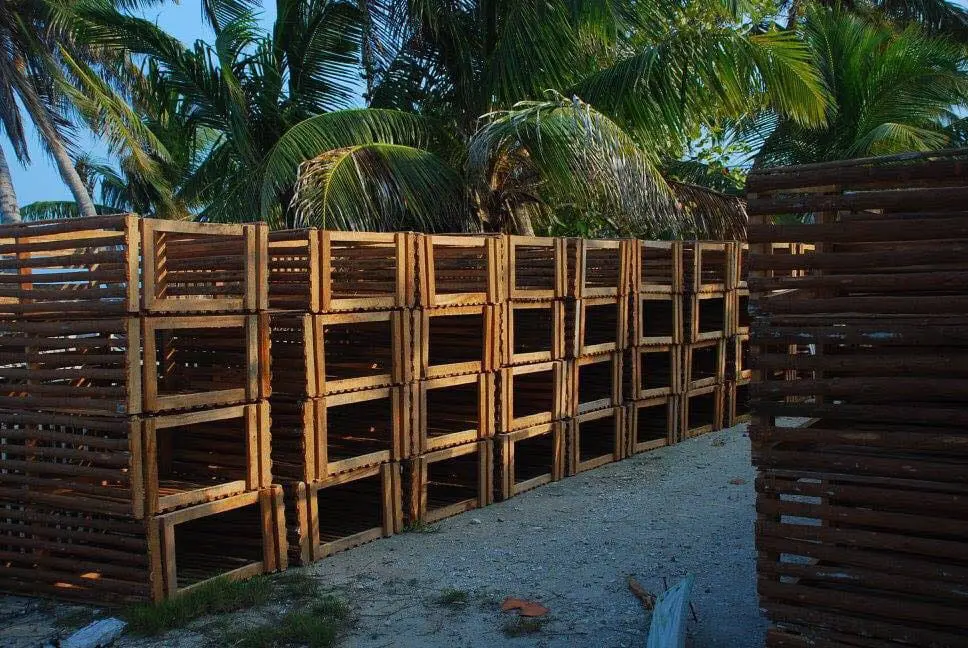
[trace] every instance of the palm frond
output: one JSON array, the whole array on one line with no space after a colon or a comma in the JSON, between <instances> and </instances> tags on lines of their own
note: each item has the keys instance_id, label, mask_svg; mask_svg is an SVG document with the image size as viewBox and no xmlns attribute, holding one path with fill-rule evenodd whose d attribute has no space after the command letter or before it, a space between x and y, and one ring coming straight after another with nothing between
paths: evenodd
<instances>
[{"instance_id":1,"label":"palm frond","mask_svg":"<svg viewBox=\"0 0 968 648\"><path fill-rule=\"evenodd\" d=\"M374 143L331 150L301 166L293 206L298 216L297 225L348 230L390 231L413 229L421 231L467 231L473 229L475 224L466 206L462 181L458 173L441 158L428 151L396 144Z\"/></svg>"}]
</instances>

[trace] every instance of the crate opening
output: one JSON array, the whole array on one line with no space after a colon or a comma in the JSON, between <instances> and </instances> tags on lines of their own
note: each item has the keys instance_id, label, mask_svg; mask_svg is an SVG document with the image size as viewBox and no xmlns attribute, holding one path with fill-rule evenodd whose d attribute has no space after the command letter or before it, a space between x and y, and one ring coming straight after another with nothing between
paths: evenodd
<instances>
[{"instance_id":1,"label":"crate opening","mask_svg":"<svg viewBox=\"0 0 968 648\"><path fill-rule=\"evenodd\" d=\"M652 405L648 405L637 408L636 416L635 437L635 443L643 443L656 440L668 439L669 421L669 408L668 403L663 402Z\"/></svg>"},{"instance_id":2,"label":"crate opening","mask_svg":"<svg viewBox=\"0 0 968 648\"><path fill-rule=\"evenodd\" d=\"M554 291L556 287L557 263L554 246L532 246L519 244L514 246L515 259L514 288L518 290L541 291Z\"/></svg>"},{"instance_id":3,"label":"crate opening","mask_svg":"<svg viewBox=\"0 0 968 648\"><path fill-rule=\"evenodd\" d=\"M680 269L675 262L675 255L672 247L640 247L640 282L643 287L661 287L670 291L675 284L676 276Z\"/></svg>"},{"instance_id":4,"label":"crate opening","mask_svg":"<svg viewBox=\"0 0 968 648\"><path fill-rule=\"evenodd\" d=\"M327 381L361 378L386 375L393 372L394 351L392 319L386 320L339 323L328 323L323 326L324 362Z\"/></svg>"},{"instance_id":5,"label":"crate opening","mask_svg":"<svg viewBox=\"0 0 968 648\"><path fill-rule=\"evenodd\" d=\"M640 337L663 337L674 338L676 331L675 302L671 299L640 299L640 318L639 325L641 333Z\"/></svg>"},{"instance_id":6,"label":"crate opening","mask_svg":"<svg viewBox=\"0 0 968 648\"><path fill-rule=\"evenodd\" d=\"M702 284L726 284L727 280L729 263L729 254L723 249L702 249L700 260L701 264L700 271L701 280Z\"/></svg>"},{"instance_id":7,"label":"crate opening","mask_svg":"<svg viewBox=\"0 0 968 648\"><path fill-rule=\"evenodd\" d=\"M247 348L247 332L244 325L239 326L160 329L154 330L158 373L157 393L159 397L183 395L214 391L246 388L249 372Z\"/></svg>"},{"instance_id":8,"label":"crate opening","mask_svg":"<svg viewBox=\"0 0 968 648\"><path fill-rule=\"evenodd\" d=\"M480 392L478 380L472 382L427 390L426 432L428 439L480 428Z\"/></svg>"},{"instance_id":9,"label":"crate opening","mask_svg":"<svg viewBox=\"0 0 968 648\"><path fill-rule=\"evenodd\" d=\"M260 503L251 504L174 525L177 588L183 588L264 560L263 522Z\"/></svg>"},{"instance_id":10,"label":"crate opening","mask_svg":"<svg viewBox=\"0 0 968 648\"><path fill-rule=\"evenodd\" d=\"M581 365L578 369L578 396L580 404L603 400L611 400L613 393L613 359Z\"/></svg>"},{"instance_id":11,"label":"crate opening","mask_svg":"<svg viewBox=\"0 0 968 648\"><path fill-rule=\"evenodd\" d=\"M662 389L673 389L673 373L675 369L672 353L669 349L661 349L653 350L647 349L640 351L639 378L641 389L645 390Z\"/></svg>"},{"instance_id":12,"label":"crate opening","mask_svg":"<svg viewBox=\"0 0 968 648\"><path fill-rule=\"evenodd\" d=\"M586 304L584 310L584 336L583 345L587 346L603 344L614 344L618 342L619 304L615 302L602 304Z\"/></svg>"},{"instance_id":13,"label":"crate opening","mask_svg":"<svg viewBox=\"0 0 968 648\"><path fill-rule=\"evenodd\" d=\"M751 319L749 311L750 298L748 294L737 294L737 314L738 326L741 328L748 328L751 324Z\"/></svg>"},{"instance_id":14,"label":"crate opening","mask_svg":"<svg viewBox=\"0 0 968 648\"><path fill-rule=\"evenodd\" d=\"M513 399L513 418L520 418L545 413L553 413L555 409L555 394L556 386L555 373L553 369L539 371L514 375L512 379Z\"/></svg>"},{"instance_id":15,"label":"crate opening","mask_svg":"<svg viewBox=\"0 0 968 648\"><path fill-rule=\"evenodd\" d=\"M726 301L725 296L705 299L698 299L698 321L699 333L715 333L724 331L726 320L725 314L726 310Z\"/></svg>"},{"instance_id":16,"label":"crate opening","mask_svg":"<svg viewBox=\"0 0 968 648\"><path fill-rule=\"evenodd\" d=\"M247 256L245 240L240 227L239 235L200 233L153 232L157 267L155 285L155 297L165 299L221 299L244 296L245 292L246 262Z\"/></svg>"},{"instance_id":17,"label":"crate opening","mask_svg":"<svg viewBox=\"0 0 968 648\"><path fill-rule=\"evenodd\" d=\"M615 248L608 248L598 249L593 248L585 250L585 268L584 287L589 288L620 288L622 284L621 261L620 251Z\"/></svg>"},{"instance_id":18,"label":"crate opening","mask_svg":"<svg viewBox=\"0 0 968 648\"><path fill-rule=\"evenodd\" d=\"M739 339L739 353L737 370L742 371L747 370L750 366L750 347L749 338Z\"/></svg>"},{"instance_id":19,"label":"crate opening","mask_svg":"<svg viewBox=\"0 0 968 648\"><path fill-rule=\"evenodd\" d=\"M379 242L358 240L352 241L329 240L330 266L331 270L328 288L331 299L347 299L395 297L397 292L397 281L399 258L396 241Z\"/></svg>"},{"instance_id":20,"label":"crate opening","mask_svg":"<svg viewBox=\"0 0 968 648\"><path fill-rule=\"evenodd\" d=\"M553 348L554 332L556 324L552 306L537 308L511 308L513 333L513 347L512 351L515 355L544 352L551 352Z\"/></svg>"},{"instance_id":21,"label":"crate opening","mask_svg":"<svg viewBox=\"0 0 968 648\"><path fill-rule=\"evenodd\" d=\"M515 484L554 473L555 446L553 433L549 432L540 435L516 441L514 451L514 480Z\"/></svg>"},{"instance_id":22,"label":"crate opening","mask_svg":"<svg viewBox=\"0 0 968 648\"><path fill-rule=\"evenodd\" d=\"M488 265L489 259L487 241L482 239L480 244L475 246L451 246L435 242L433 246L433 270L434 292L439 295L467 293L482 293L488 291L489 270Z\"/></svg>"},{"instance_id":23,"label":"crate opening","mask_svg":"<svg viewBox=\"0 0 968 648\"><path fill-rule=\"evenodd\" d=\"M383 481L380 473L340 484L319 488L316 495L317 503L319 538L321 544L337 541L373 529L381 529L383 524Z\"/></svg>"},{"instance_id":24,"label":"crate opening","mask_svg":"<svg viewBox=\"0 0 968 648\"><path fill-rule=\"evenodd\" d=\"M156 437L159 498L235 481L245 481L249 472L249 433L246 415L231 418L157 429Z\"/></svg>"},{"instance_id":25,"label":"crate opening","mask_svg":"<svg viewBox=\"0 0 968 648\"><path fill-rule=\"evenodd\" d=\"M345 459L355 458L378 452L390 452L394 447L395 422L391 395L325 407L325 420L327 459L329 463Z\"/></svg>"},{"instance_id":26,"label":"crate opening","mask_svg":"<svg viewBox=\"0 0 968 648\"><path fill-rule=\"evenodd\" d=\"M719 370L720 364L720 347L719 343L706 344L693 346L690 352L691 361L690 370L690 381L697 381L707 379L715 379L717 380L721 378Z\"/></svg>"},{"instance_id":27,"label":"crate opening","mask_svg":"<svg viewBox=\"0 0 968 648\"><path fill-rule=\"evenodd\" d=\"M578 427L577 434L578 456L579 461L583 462L609 455L613 455L616 449L616 423L614 414L592 420L575 423Z\"/></svg>"},{"instance_id":28,"label":"crate opening","mask_svg":"<svg viewBox=\"0 0 968 648\"><path fill-rule=\"evenodd\" d=\"M432 511L469 500L476 500L479 495L479 450L473 452L438 461L428 462L427 469L427 481L426 486L428 511Z\"/></svg>"},{"instance_id":29,"label":"crate opening","mask_svg":"<svg viewBox=\"0 0 968 648\"><path fill-rule=\"evenodd\" d=\"M484 356L485 318L483 314L470 314L468 315L439 315L430 317L428 331L426 330L428 350L428 362L432 366L469 362L481 362Z\"/></svg>"},{"instance_id":30,"label":"crate opening","mask_svg":"<svg viewBox=\"0 0 968 648\"><path fill-rule=\"evenodd\" d=\"M714 425L716 422L716 400L717 396L716 391L713 390L708 393L699 395L692 395L688 397L688 429L693 429L701 427Z\"/></svg>"}]
</instances>

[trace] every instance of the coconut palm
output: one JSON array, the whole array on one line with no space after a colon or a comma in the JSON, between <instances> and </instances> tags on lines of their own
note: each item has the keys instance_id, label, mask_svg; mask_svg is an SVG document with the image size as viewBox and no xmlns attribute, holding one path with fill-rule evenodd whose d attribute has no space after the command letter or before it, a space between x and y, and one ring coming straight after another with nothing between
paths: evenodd
<instances>
[{"instance_id":1,"label":"coconut palm","mask_svg":"<svg viewBox=\"0 0 968 648\"><path fill-rule=\"evenodd\" d=\"M25 119L33 122L47 153L51 155L74 198L78 209L83 215L92 215L97 212L86 185L75 167L69 142L73 131L72 116L87 111L94 121L119 147L130 142L132 123L119 121L120 116L130 117L129 108L118 98L114 84L124 73L125 58L106 53L80 40L78 34L85 26L75 10L75 4L67 0L7 0L0 7L0 126L10 142L15 157L25 164L29 159L25 138ZM15 221L20 219L7 161L0 150L0 207L4 220ZM134 0L98 0L103 6L111 8L137 6L151 3ZM101 105L96 110L92 108L92 94Z\"/></svg>"},{"instance_id":2,"label":"coconut palm","mask_svg":"<svg viewBox=\"0 0 968 648\"><path fill-rule=\"evenodd\" d=\"M801 30L833 99L825 125L806 126L772 114L761 116L757 131L766 137L756 163L762 166L792 164L942 148L952 140L951 124L958 119L953 108L968 101L968 79L963 47L947 40L928 36L915 24L898 31L843 11L812 8L807 15Z\"/></svg>"}]
</instances>

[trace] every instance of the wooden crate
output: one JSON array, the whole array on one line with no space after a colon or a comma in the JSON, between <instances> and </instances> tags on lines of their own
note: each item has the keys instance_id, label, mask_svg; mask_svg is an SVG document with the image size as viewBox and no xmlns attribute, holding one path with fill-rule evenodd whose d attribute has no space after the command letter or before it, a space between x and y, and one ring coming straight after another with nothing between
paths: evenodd
<instances>
[{"instance_id":1,"label":"wooden crate","mask_svg":"<svg viewBox=\"0 0 968 648\"><path fill-rule=\"evenodd\" d=\"M268 227L263 223L240 225L201 223L155 219L142 219L140 223L142 239L142 308L153 314L220 312L254 312L267 309L268 303Z\"/></svg>"},{"instance_id":2,"label":"wooden crate","mask_svg":"<svg viewBox=\"0 0 968 648\"><path fill-rule=\"evenodd\" d=\"M727 348L725 340L713 340L684 345L684 389L688 391L721 384L726 380L726 366Z\"/></svg>"},{"instance_id":3,"label":"wooden crate","mask_svg":"<svg viewBox=\"0 0 968 648\"><path fill-rule=\"evenodd\" d=\"M622 403L623 358L621 352L582 357L567 362L567 412L570 417L600 409L615 407Z\"/></svg>"},{"instance_id":4,"label":"wooden crate","mask_svg":"<svg viewBox=\"0 0 968 648\"><path fill-rule=\"evenodd\" d=\"M6 490L0 492L5 504L0 510L0 591L23 596L40 596L77 601L87 605L104 604L116 606L149 601L163 594L163 588L152 581L161 573L157 529L146 520L138 520L126 514L112 514L88 509L89 499L31 491L29 501L20 504L8 499Z\"/></svg>"},{"instance_id":5,"label":"wooden crate","mask_svg":"<svg viewBox=\"0 0 968 648\"><path fill-rule=\"evenodd\" d=\"M32 412L24 410L0 410L0 501L25 504L40 500L49 505L101 514L139 518L144 516L145 493L142 422L139 417L118 417Z\"/></svg>"},{"instance_id":6,"label":"wooden crate","mask_svg":"<svg viewBox=\"0 0 968 648\"><path fill-rule=\"evenodd\" d=\"M270 437L270 419L269 402L263 401L259 403L212 409L195 412L170 414L147 418L142 421L144 457L145 511L150 515L222 499L271 486Z\"/></svg>"},{"instance_id":7,"label":"wooden crate","mask_svg":"<svg viewBox=\"0 0 968 648\"><path fill-rule=\"evenodd\" d=\"M564 362L553 361L544 363L502 368L498 375L498 390L499 394L498 411L499 418L498 431L505 433L546 423L563 418L567 415L566 367Z\"/></svg>"},{"instance_id":8,"label":"wooden crate","mask_svg":"<svg viewBox=\"0 0 968 648\"><path fill-rule=\"evenodd\" d=\"M604 409L579 415L568 422L569 426L566 455L567 471L570 476L622 459L625 455L625 442L624 407L611 407Z\"/></svg>"},{"instance_id":9,"label":"wooden crate","mask_svg":"<svg viewBox=\"0 0 968 648\"><path fill-rule=\"evenodd\" d=\"M140 310L139 275L140 241L137 216L131 215L111 216L0 225L0 318L78 318L117 316L136 313Z\"/></svg>"},{"instance_id":10,"label":"wooden crate","mask_svg":"<svg viewBox=\"0 0 968 648\"><path fill-rule=\"evenodd\" d=\"M685 392L681 397L681 402L679 414L681 435L683 439L691 438L722 429L723 425L723 385L718 385Z\"/></svg>"},{"instance_id":11,"label":"wooden crate","mask_svg":"<svg viewBox=\"0 0 968 648\"><path fill-rule=\"evenodd\" d=\"M740 288L729 293L731 301L730 321L731 325L730 332L731 335L748 335L750 331L751 321L751 316L749 311L750 299L750 291L746 288Z\"/></svg>"},{"instance_id":12,"label":"wooden crate","mask_svg":"<svg viewBox=\"0 0 968 648\"><path fill-rule=\"evenodd\" d=\"M626 405L625 417L626 429L625 437L626 445L625 457L674 444L678 437L677 402L678 398L674 396L661 396L635 401Z\"/></svg>"},{"instance_id":13,"label":"wooden crate","mask_svg":"<svg viewBox=\"0 0 968 648\"><path fill-rule=\"evenodd\" d=\"M271 468L273 481L286 485L296 482L312 482L325 476L317 476L317 454L318 419L317 404L315 400L293 401L281 398L274 398L270 400L271 414Z\"/></svg>"},{"instance_id":14,"label":"wooden crate","mask_svg":"<svg viewBox=\"0 0 968 648\"><path fill-rule=\"evenodd\" d=\"M0 407L110 415L130 415L142 412L141 333L138 317L107 318L99 320L77 320L68 317L62 321L0 321Z\"/></svg>"},{"instance_id":15,"label":"wooden crate","mask_svg":"<svg viewBox=\"0 0 968 648\"><path fill-rule=\"evenodd\" d=\"M527 236L508 235L505 240L506 261L505 266L507 281L506 295L512 301L537 300L541 301L562 298L566 295L566 260L564 239Z\"/></svg>"},{"instance_id":16,"label":"wooden crate","mask_svg":"<svg viewBox=\"0 0 968 648\"><path fill-rule=\"evenodd\" d=\"M202 504L160 515L154 521L158 529L160 560L160 573L153 580L156 599L168 598L183 594L215 578L239 580L266 573L284 570L288 563L286 547L283 494L281 486L273 487Z\"/></svg>"},{"instance_id":17,"label":"wooden crate","mask_svg":"<svg viewBox=\"0 0 968 648\"><path fill-rule=\"evenodd\" d=\"M632 296L631 336L631 345L638 346L664 344L681 344L684 338L683 296L675 293L640 293Z\"/></svg>"},{"instance_id":18,"label":"wooden crate","mask_svg":"<svg viewBox=\"0 0 968 648\"><path fill-rule=\"evenodd\" d=\"M267 247L268 307L272 309L315 313L320 312L322 301L321 273L322 265L320 257L321 253L320 232L315 229L269 231Z\"/></svg>"},{"instance_id":19,"label":"wooden crate","mask_svg":"<svg viewBox=\"0 0 968 648\"><path fill-rule=\"evenodd\" d=\"M495 485L497 497L504 500L540 486L562 479L564 475L565 452L563 422L557 421L536 425L504 434L500 434L495 437Z\"/></svg>"},{"instance_id":20,"label":"wooden crate","mask_svg":"<svg viewBox=\"0 0 968 648\"><path fill-rule=\"evenodd\" d=\"M687 295L684 300L685 342L696 342L719 339L725 337L730 329L730 314L732 310L732 305L729 292L704 292Z\"/></svg>"},{"instance_id":21,"label":"wooden crate","mask_svg":"<svg viewBox=\"0 0 968 648\"><path fill-rule=\"evenodd\" d=\"M591 298L575 300L569 300L566 310L566 357L574 357L619 351L627 347L628 339L628 301L626 297Z\"/></svg>"},{"instance_id":22,"label":"wooden crate","mask_svg":"<svg viewBox=\"0 0 968 648\"><path fill-rule=\"evenodd\" d=\"M725 387L724 427L731 427L743 423L751 422L752 415L750 404L751 379L747 379L728 382Z\"/></svg>"},{"instance_id":23,"label":"wooden crate","mask_svg":"<svg viewBox=\"0 0 968 648\"><path fill-rule=\"evenodd\" d=\"M394 310L376 312L323 314L315 317L316 378L320 395L407 383L414 377L415 363L413 322L408 311Z\"/></svg>"},{"instance_id":24,"label":"wooden crate","mask_svg":"<svg viewBox=\"0 0 968 648\"><path fill-rule=\"evenodd\" d=\"M410 526L433 523L442 519L491 504L493 490L493 451L490 439L440 450L412 459L404 464L405 523Z\"/></svg>"},{"instance_id":25,"label":"wooden crate","mask_svg":"<svg viewBox=\"0 0 968 648\"><path fill-rule=\"evenodd\" d=\"M262 315L150 316L142 319L144 412L156 412L252 402L267 398L271 395L269 362L269 317Z\"/></svg>"},{"instance_id":26,"label":"wooden crate","mask_svg":"<svg viewBox=\"0 0 968 648\"><path fill-rule=\"evenodd\" d=\"M727 356L726 379L729 380L739 381L746 380L752 377L752 372L750 358L750 338L748 333L744 335L738 335L727 339Z\"/></svg>"},{"instance_id":27,"label":"wooden crate","mask_svg":"<svg viewBox=\"0 0 968 648\"><path fill-rule=\"evenodd\" d=\"M382 310L413 307L416 300L416 248L419 235L408 233L371 233L327 231L320 231L321 249L320 256L322 266L320 273L322 287L321 308L322 312L368 310Z\"/></svg>"},{"instance_id":28,"label":"wooden crate","mask_svg":"<svg viewBox=\"0 0 968 648\"><path fill-rule=\"evenodd\" d=\"M632 268L632 292L643 294L679 294L683 292L683 252L682 241L653 241L631 240L628 244L629 262Z\"/></svg>"},{"instance_id":29,"label":"wooden crate","mask_svg":"<svg viewBox=\"0 0 968 648\"><path fill-rule=\"evenodd\" d=\"M270 327L271 383L273 395L280 399L299 400L318 397L320 393L317 354L317 333L315 316L308 313L286 311L269 313Z\"/></svg>"},{"instance_id":30,"label":"wooden crate","mask_svg":"<svg viewBox=\"0 0 968 648\"><path fill-rule=\"evenodd\" d=\"M502 365L517 365L561 359L565 357L565 303L560 300L547 301L509 302L502 306L501 334Z\"/></svg>"},{"instance_id":31,"label":"wooden crate","mask_svg":"<svg viewBox=\"0 0 968 648\"><path fill-rule=\"evenodd\" d=\"M729 288L732 274L732 247L730 243L693 241L683 243L683 264L684 288L686 293L724 292Z\"/></svg>"},{"instance_id":32,"label":"wooden crate","mask_svg":"<svg viewBox=\"0 0 968 648\"><path fill-rule=\"evenodd\" d=\"M731 258L729 289L747 289L749 271L747 263L747 259L750 247L748 243L744 241L736 241L729 243L732 247Z\"/></svg>"},{"instance_id":33,"label":"wooden crate","mask_svg":"<svg viewBox=\"0 0 968 648\"><path fill-rule=\"evenodd\" d=\"M422 235L420 239L420 253L418 257L419 286L417 303L419 307L428 308L490 304L498 304L504 300L503 240L500 236L486 235Z\"/></svg>"},{"instance_id":34,"label":"wooden crate","mask_svg":"<svg viewBox=\"0 0 968 648\"><path fill-rule=\"evenodd\" d=\"M498 307L489 305L476 305L414 310L414 319L421 378L429 379L456 375L487 372L497 370L500 357L500 312Z\"/></svg>"},{"instance_id":35,"label":"wooden crate","mask_svg":"<svg viewBox=\"0 0 968 648\"><path fill-rule=\"evenodd\" d=\"M316 426L317 435L315 452L316 464L315 474L318 481L323 481L340 473L399 460L404 457L407 449L406 440L411 436L411 393L406 387L396 386L324 396L316 400Z\"/></svg>"},{"instance_id":36,"label":"wooden crate","mask_svg":"<svg viewBox=\"0 0 968 648\"><path fill-rule=\"evenodd\" d=\"M419 381L419 400L416 407L419 424L412 431L414 437L410 448L413 454L421 454L452 446L474 442L493 435L495 424L495 373L482 373Z\"/></svg>"},{"instance_id":37,"label":"wooden crate","mask_svg":"<svg viewBox=\"0 0 968 648\"><path fill-rule=\"evenodd\" d=\"M624 382L628 387L628 394L631 399L636 400L677 394L682 391L683 375L683 347L678 345L654 345L656 346L636 347L631 349L629 358L630 374Z\"/></svg>"},{"instance_id":38,"label":"wooden crate","mask_svg":"<svg viewBox=\"0 0 968 648\"><path fill-rule=\"evenodd\" d=\"M287 533L289 562L304 565L334 554L403 531L400 464L396 463L361 468L341 474L316 483L295 482L285 488Z\"/></svg>"},{"instance_id":39,"label":"wooden crate","mask_svg":"<svg viewBox=\"0 0 968 648\"><path fill-rule=\"evenodd\" d=\"M631 275L627 266L627 255L623 254L623 242L618 240L602 240L566 239L567 261L567 296L576 299L583 299L601 297L617 297L628 293Z\"/></svg>"}]
</instances>

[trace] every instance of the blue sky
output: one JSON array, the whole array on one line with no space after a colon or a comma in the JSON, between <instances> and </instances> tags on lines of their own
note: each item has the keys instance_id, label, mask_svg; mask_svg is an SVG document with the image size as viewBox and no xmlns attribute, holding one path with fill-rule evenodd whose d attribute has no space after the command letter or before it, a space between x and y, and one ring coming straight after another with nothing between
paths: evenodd
<instances>
[{"instance_id":1,"label":"blue sky","mask_svg":"<svg viewBox=\"0 0 968 648\"><path fill-rule=\"evenodd\" d=\"M43 151L39 143L37 133L28 125L31 165L26 168L16 160L5 134L0 134L0 142L11 169L18 202L22 205L41 200L73 200L71 195L61 179L55 165ZM156 22L169 33L188 43L200 38L210 40L213 35L210 29L204 25L201 10L201 0L181 0L180 4L169 3L144 12L145 18ZM79 132L76 147L81 150L86 150L99 157L107 157L107 150L87 133ZM270 28L275 16L275 2L265 2L266 6L262 21L266 29Z\"/></svg>"}]
</instances>

